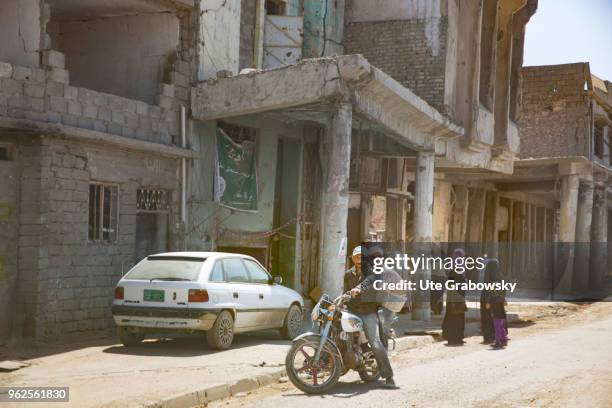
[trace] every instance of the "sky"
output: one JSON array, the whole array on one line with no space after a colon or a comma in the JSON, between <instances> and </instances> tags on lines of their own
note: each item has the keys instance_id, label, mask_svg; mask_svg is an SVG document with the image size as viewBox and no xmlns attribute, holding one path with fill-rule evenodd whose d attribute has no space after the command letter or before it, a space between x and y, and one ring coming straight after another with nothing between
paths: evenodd
<instances>
[{"instance_id":1,"label":"sky","mask_svg":"<svg viewBox=\"0 0 612 408\"><path fill-rule=\"evenodd\" d=\"M612 0L539 0L538 9L527 25L524 58L524 66L539 65L548 65L579 62L590 62L591 73L603 79L612 81Z\"/></svg>"}]
</instances>

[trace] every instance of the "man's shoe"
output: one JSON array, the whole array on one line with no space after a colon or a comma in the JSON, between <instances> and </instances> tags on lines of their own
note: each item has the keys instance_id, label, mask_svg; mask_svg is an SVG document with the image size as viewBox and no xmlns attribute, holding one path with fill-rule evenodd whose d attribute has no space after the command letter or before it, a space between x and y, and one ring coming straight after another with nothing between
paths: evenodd
<instances>
[{"instance_id":1,"label":"man's shoe","mask_svg":"<svg viewBox=\"0 0 612 408\"><path fill-rule=\"evenodd\" d=\"M390 377L385 380L385 382L382 388L391 389L399 389L399 386L397 386L393 378L394 377Z\"/></svg>"}]
</instances>

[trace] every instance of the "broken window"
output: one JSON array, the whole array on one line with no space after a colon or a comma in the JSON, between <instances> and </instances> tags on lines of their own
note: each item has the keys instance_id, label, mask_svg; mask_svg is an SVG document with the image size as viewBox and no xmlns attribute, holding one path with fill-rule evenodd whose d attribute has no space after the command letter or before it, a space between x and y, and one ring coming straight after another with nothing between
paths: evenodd
<instances>
[{"instance_id":1,"label":"broken window","mask_svg":"<svg viewBox=\"0 0 612 408\"><path fill-rule=\"evenodd\" d=\"M271 15L285 15L286 13L286 5L285 1L281 0L266 0L265 5L266 10L266 14Z\"/></svg>"},{"instance_id":2,"label":"broken window","mask_svg":"<svg viewBox=\"0 0 612 408\"><path fill-rule=\"evenodd\" d=\"M110 185L98 183L91 183L89 187L89 222L88 237L90 241L97 241L114 242L117 238L117 207L118 187L115 185Z\"/></svg>"}]
</instances>

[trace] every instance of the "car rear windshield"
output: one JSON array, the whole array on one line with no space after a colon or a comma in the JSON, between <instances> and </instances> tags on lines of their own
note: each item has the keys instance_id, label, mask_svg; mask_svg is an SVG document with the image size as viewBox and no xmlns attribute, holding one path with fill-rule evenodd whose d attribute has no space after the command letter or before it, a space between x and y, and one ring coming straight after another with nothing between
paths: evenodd
<instances>
[{"instance_id":1,"label":"car rear windshield","mask_svg":"<svg viewBox=\"0 0 612 408\"><path fill-rule=\"evenodd\" d=\"M198 277L205 258L186 257L150 256L135 266L125 275L125 279L140 280L155 280L178 281L196 281Z\"/></svg>"}]
</instances>

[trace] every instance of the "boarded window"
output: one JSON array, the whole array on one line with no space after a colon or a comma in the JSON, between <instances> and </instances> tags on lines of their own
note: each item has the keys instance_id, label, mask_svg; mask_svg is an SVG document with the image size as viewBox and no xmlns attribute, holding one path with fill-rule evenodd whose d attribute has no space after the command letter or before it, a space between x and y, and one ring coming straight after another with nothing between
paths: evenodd
<instances>
[{"instance_id":1,"label":"boarded window","mask_svg":"<svg viewBox=\"0 0 612 408\"><path fill-rule=\"evenodd\" d=\"M91 183L89 187L89 222L88 237L90 241L99 241L114 242L117 238L117 205L118 187L114 185L109 185L98 183Z\"/></svg>"}]
</instances>

